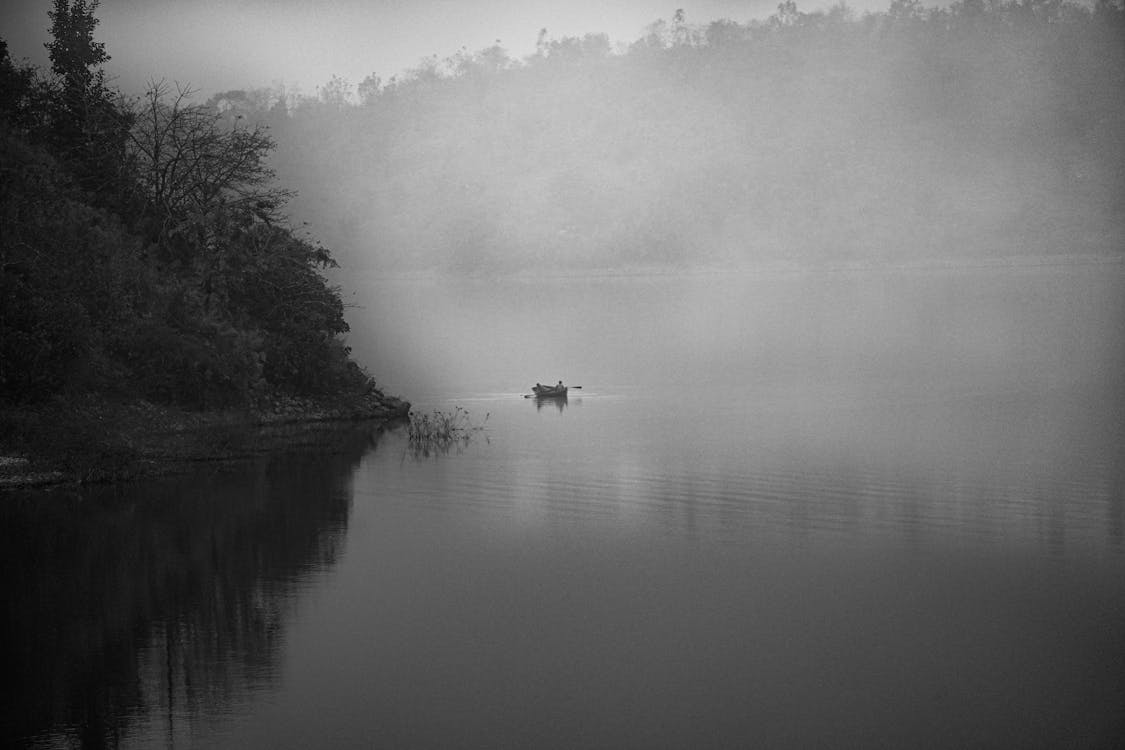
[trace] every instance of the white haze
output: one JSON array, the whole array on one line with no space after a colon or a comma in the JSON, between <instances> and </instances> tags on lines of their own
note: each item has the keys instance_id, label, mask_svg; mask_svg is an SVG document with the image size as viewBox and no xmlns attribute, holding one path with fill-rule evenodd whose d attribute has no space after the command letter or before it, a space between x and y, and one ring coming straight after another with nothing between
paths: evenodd
<instances>
[{"instance_id":1,"label":"white haze","mask_svg":"<svg viewBox=\"0 0 1125 750\"><path fill-rule=\"evenodd\" d=\"M236 92L219 103L249 117L265 116L280 144L276 160L281 181L300 190L293 209L349 268L391 272L496 273L650 268L977 263L1018 258L1119 256L1121 250L1125 107L1113 93L1125 89L1125 54L1119 31L1088 22L997 29L974 21L904 25L886 18L836 11L807 17L794 26L670 23L654 28L625 52L614 52L607 37L545 38L536 55L515 60L501 46L429 61L397 80L368 81L360 106L346 103L347 86L316 99L282 99L279 91Z\"/></svg>"}]
</instances>

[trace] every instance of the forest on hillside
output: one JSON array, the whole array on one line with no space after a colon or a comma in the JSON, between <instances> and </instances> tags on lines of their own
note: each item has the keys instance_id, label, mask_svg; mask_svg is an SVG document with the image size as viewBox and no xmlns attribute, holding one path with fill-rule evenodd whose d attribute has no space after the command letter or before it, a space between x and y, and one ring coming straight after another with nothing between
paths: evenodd
<instances>
[{"instance_id":1,"label":"forest on hillside","mask_svg":"<svg viewBox=\"0 0 1125 750\"><path fill-rule=\"evenodd\" d=\"M885 12L857 14L842 4L824 12L805 13L788 0L766 21L693 23L681 13L655 23L632 45L613 47L603 34L554 39L543 29L534 55L515 60L501 47L425 59L411 72L385 81L373 74L356 86L335 77L312 96L293 96L280 87L224 92L209 101L227 117L268 124L279 146L270 163L299 196L291 206L349 267L383 270L514 271L548 264L579 268L867 261L884 262L1018 256L1116 254L1125 246L1122 224L1125 166L1125 5L1099 0L1092 7L1059 0L959 0L946 7L925 8L918 0L895 0Z\"/></svg>"},{"instance_id":2,"label":"forest on hillside","mask_svg":"<svg viewBox=\"0 0 1125 750\"><path fill-rule=\"evenodd\" d=\"M123 401L141 399L193 409L253 408L284 398L370 392L374 384L351 359L341 336L348 330L341 299L322 274L335 263L326 248L289 226L284 206L291 193L278 187L266 160L275 143L261 126L227 125L218 112L163 84L134 100L107 86L103 66L110 56L96 36L96 0L55 0L51 12L50 71L14 62L0 39L0 441L22 438L13 409L65 399L67 419L51 420L53 442L74 436L74 404L87 394Z\"/></svg>"}]
</instances>

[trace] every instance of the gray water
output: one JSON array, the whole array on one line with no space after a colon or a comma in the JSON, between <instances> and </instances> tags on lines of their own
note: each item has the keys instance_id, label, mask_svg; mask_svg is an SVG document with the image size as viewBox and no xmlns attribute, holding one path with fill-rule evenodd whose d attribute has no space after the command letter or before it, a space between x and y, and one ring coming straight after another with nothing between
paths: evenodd
<instances>
[{"instance_id":1,"label":"gray water","mask_svg":"<svg viewBox=\"0 0 1125 750\"><path fill-rule=\"evenodd\" d=\"M273 456L234 468L130 486L4 497L5 644L14 655L2 737L33 746L490 748L497 747L1117 747L1125 737L1125 416L1120 374L1125 363L1125 275L1118 264L1017 269L667 276L447 282L357 279L351 344L389 390L413 400L417 411L465 409L481 431L448 451L411 452L402 430L354 429L325 451ZM521 398L535 381L581 384L564 404Z\"/></svg>"}]
</instances>

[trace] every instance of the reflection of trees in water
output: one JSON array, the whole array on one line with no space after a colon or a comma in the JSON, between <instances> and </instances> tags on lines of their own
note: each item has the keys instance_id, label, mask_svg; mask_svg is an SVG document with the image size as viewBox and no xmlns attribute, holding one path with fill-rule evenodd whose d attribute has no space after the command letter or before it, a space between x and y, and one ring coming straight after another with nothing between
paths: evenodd
<instances>
[{"instance_id":1,"label":"reflection of trees in water","mask_svg":"<svg viewBox=\"0 0 1125 750\"><path fill-rule=\"evenodd\" d=\"M342 551L350 506L350 478L362 455L375 444L370 426L343 435L332 433L334 453L274 455L246 465L158 482L95 488L64 496L60 493L7 497L0 511L0 557L4 562L6 590L2 638L9 653L4 723L0 739L30 744L49 735L85 747L113 746L124 737L134 716L171 723L172 716L197 715L229 704L234 696L272 681L283 633L286 607L301 576L333 566Z\"/></svg>"},{"instance_id":2,"label":"reflection of trees in water","mask_svg":"<svg viewBox=\"0 0 1125 750\"><path fill-rule=\"evenodd\" d=\"M798 439L774 439L785 434L776 421L765 425L754 442L733 443L730 452L692 453L672 439L665 450L632 457L627 491L661 523L691 539L745 540L770 535L789 541L821 541L836 538L883 538L920 546L942 538L989 545L1003 543L1060 558L1118 554L1125 545L1125 464L1119 459L1125 440L1125 401L1094 388L1071 391L973 395L912 404L887 400L878 412L856 410L850 418L831 421L832 411L819 412L815 429L801 428Z\"/></svg>"}]
</instances>

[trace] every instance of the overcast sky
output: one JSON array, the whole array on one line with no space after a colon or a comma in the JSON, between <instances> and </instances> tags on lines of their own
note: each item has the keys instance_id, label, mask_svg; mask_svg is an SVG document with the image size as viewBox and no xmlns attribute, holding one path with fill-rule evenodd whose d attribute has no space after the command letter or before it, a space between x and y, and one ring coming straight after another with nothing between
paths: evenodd
<instances>
[{"instance_id":1,"label":"overcast sky","mask_svg":"<svg viewBox=\"0 0 1125 750\"><path fill-rule=\"evenodd\" d=\"M435 53L441 59L464 47L472 52L492 45L498 39L514 58L532 53L539 28L547 28L551 37L606 32L613 41L631 42L642 35L646 26L658 18L670 19L676 8L684 8L689 23L698 24L724 17L741 22L773 13L779 0L103 0L96 14L102 20L96 32L112 58L106 69L125 92L137 93L151 77L189 84L205 93L283 83L309 94L335 74L356 84L373 71L385 79L417 65L422 58ZM45 66L51 0L0 0L0 36L7 40L12 57ZM856 0L847 4L858 10L885 10L889 0ZM834 0L803 0L797 4L805 11L829 6Z\"/></svg>"}]
</instances>

